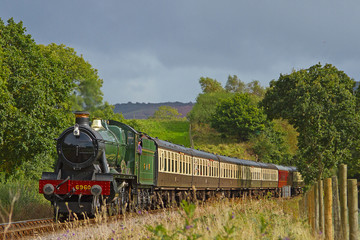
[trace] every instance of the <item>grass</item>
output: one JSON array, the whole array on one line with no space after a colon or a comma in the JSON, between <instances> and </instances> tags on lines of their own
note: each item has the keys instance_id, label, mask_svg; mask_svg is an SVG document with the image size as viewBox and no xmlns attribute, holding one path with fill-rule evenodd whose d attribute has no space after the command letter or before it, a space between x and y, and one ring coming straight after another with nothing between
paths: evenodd
<instances>
[{"instance_id":1,"label":"grass","mask_svg":"<svg viewBox=\"0 0 360 240\"><path fill-rule=\"evenodd\" d=\"M126 124L128 124L133 127L137 130L145 133L153 137L157 137L160 139L169 141L177 144L182 145L189 147L191 146L190 142L189 131L189 122L185 120L147 120L132 120Z\"/></svg>"},{"instance_id":2,"label":"grass","mask_svg":"<svg viewBox=\"0 0 360 240\"><path fill-rule=\"evenodd\" d=\"M145 211L140 211L133 217L126 216L123 220L118 221L94 226L87 226L79 228L69 228L68 230L48 236L52 239L212 239L216 240L225 239L260 239L267 240L274 239L278 240L297 239L305 240L310 239L315 239L310 233L308 225L304 219L300 219L298 213L298 199L285 200L279 199L261 199L263 200L240 199L234 200L230 199L221 199L223 200L211 201L206 204L195 205L183 202L179 211L165 210L156 214L149 214ZM101 219L106 222L106 219Z\"/></svg>"},{"instance_id":3,"label":"grass","mask_svg":"<svg viewBox=\"0 0 360 240\"><path fill-rule=\"evenodd\" d=\"M0 184L0 223L10 222L31 219L36 219L48 217L52 217L52 209L50 204L42 195L38 193L38 181L34 180L29 180L19 179L5 182Z\"/></svg>"}]
</instances>

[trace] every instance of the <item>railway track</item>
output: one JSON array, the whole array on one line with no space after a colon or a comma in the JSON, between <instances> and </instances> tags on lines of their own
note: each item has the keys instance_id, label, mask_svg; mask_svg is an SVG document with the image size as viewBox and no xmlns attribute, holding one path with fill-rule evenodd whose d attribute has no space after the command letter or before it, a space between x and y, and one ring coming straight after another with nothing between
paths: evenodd
<instances>
[{"instance_id":1,"label":"railway track","mask_svg":"<svg viewBox=\"0 0 360 240\"><path fill-rule=\"evenodd\" d=\"M122 219L124 215L116 215L114 216L100 216L95 218L65 222L56 222L51 218L45 219L29 220L10 223L6 223L0 224L0 240L21 239L40 236L47 233L53 233L57 231L62 230L74 228L87 225L106 223L109 223L115 220ZM157 209L155 210L151 210L145 211L151 214L155 214L160 212L165 209ZM125 216L130 217L138 215L136 212L128 212ZM167 209L173 210L177 210L177 207Z\"/></svg>"},{"instance_id":2,"label":"railway track","mask_svg":"<svg viewBox=\"0 0 360 240\"><path fill-rule=\"evenodd\" d=\"M1 240L10 239L20 239L28 236L32 236L53 230L57 229L57 224L52 220L54 219L39 219L35 220L29 220L10 223L8 223L0 224L0 238Z\"/></svg>"}]
</instances>

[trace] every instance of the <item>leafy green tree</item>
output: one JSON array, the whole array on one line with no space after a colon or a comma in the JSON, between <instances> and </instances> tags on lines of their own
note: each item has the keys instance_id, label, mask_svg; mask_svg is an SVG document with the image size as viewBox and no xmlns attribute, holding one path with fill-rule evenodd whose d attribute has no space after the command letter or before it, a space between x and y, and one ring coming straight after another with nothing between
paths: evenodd
<instances>
[{"instance_id":1,"label":"leafy green tree","mask_svg":"<svg viewBox=\"0 0 360 240\"><path fill-rule=\"evenodd\" d=\"M266 117L262 110L257 107L257 103L251 98L249 94L245 93L243 94L236 94L232 97L221 101L217 106L214 114L211 119L211 126L215 129L227 136L234 136L241 140L248 140L252 134L256 133L260 133L260 131L264 130L266 121Z\"/></svg>"},{"instance_id":2,"label":"leafy green tree","mask_svg":"<svg viewBox=\"0 0 360 240\"><path fill-rule=\"evenodd\" d=\"M0 95L0 120L2 124L0 131L0 171L8 175L16 172L20 170L22 165L31 162L31 166L49 167L53 162L45 162L40 158L36 158L40 153L44 156L52 156L55 152L54 141L61 129L69 124L69 101L70 91L73 87L72 80L66 75L62 74L62 70L57 66L57 62L52 58L47 58L42 55L39 47L31 37L32 36L25 34L26 30L23 26L22 22L15 23L13 19L8 19L7 26L0 18L0 62L0 82L1 86Z\"/></svg>"},{"instance_id":3,"label":"leafy green tree","mask_svg":"<svg viewBox=\"0 0 360 240\"><path fill-rule=\"evenodd\" d=\"M177 109L169 106L160 106L157 111L155 111L152 117L150 117L151 119L166 120L174 120L179 119L182 115L183 114L179 113Z\"/></svg>"},{"instance_id":4,"label":"leafy green tree","mask_svg":"<svg viewBox=\"0 0 360 240\"><path fill-rule=\"evenodd\" d=\"M273 122L267 122L263 131L259 134L253 134L250 138L250 142L252 146L251 148L254 153L257 157L257 160L262 162L279 164L284 165L293 166L290 150L290 146L285 140L286 133L282 131L275 129Z\"/></svg>"},{"instance_id":5,"label":"leafy green tree","mask_svg":"<svg viewBox=\"0 0 360 240\"><path fill-rule=\"evenodd\" d=\"M234 93L244 93L245 91L245 83L240 80L236 75L230 76L229 74L228 79L225 88L226 91Z\"/></svg>"},{"instance_id":6,"label":"leafy green tree","mask_svg":"<svg viewBox=\"0 0 360 240\"><path fill-rule=\"evenodd\" d=\"M317 177L328 176L330 171L335 168L340 163L351 159L351 150L354 145L354 140L358 138L359 128L359 115L356 111L356 99L353 93L354 80L348 77L344 72L329 64L323 65L317 64L309 68L291 72L291 74L281 75L277 81L273 80L270 84L270 88L266 93L262 103L266 112L270 118L280 118L287 119L295 128L299 132L298 141L298 152L296 156L297 166L307 182Z\"/></svg>"},{"instance_id":7,"label":"leafy green tree","mask_svg":"<svg viewBox=\"0 0 360 240\"><path fill-rule=\"evenodd\" d=\"M188 114L187 117L192 123L210 123L210 120L215 112L216 106L220 101L220 100L228 98L232 96L232 94L224 91L220 91L222 92L217 92L205 93L199 94L196 100L196 102L192 109Z\"/></svg>"},{"instance_id":8,"label":"leafy green tree","mask_svg":"<svg viewBox=\"0 0 360 240\"><path fill-rule=\"evenodd\" d=\"M72 81L74 83L70 100L71 110L85 110L91 112L99 108L103 108L106 106L102 106L103 94L101 91L103 80L99 78L97 70L93 68L89 62L84 59L82 55L78 56L74 49L61 44L62 45L57 45L53 43L46 46L40 45L41 52L45 57L53 59L63 71L63 74L68 76Z\"/></svg>"},{"instance_id":9,"label":"leafy green tree","mask_svg":"<svg viewBox=\"0 0 360 240\"><path fill-rule=\"evenodd\" d=\"M201 90L202 88L203 93L211 93L224 91L223 86L222 88L221 83L214 79L206 77L201 77L199 81L199 82L201 86Z\"/></svg>"},{"instance_id":10,"label":"leafy green tree","mask_svg":"<svg viewBox=\"0 0 360 240\"><path fill-rule=\"evenodd\" d=\"M264 96L266 91L264 87L261 86L259 81L255 80L254 80L246 85L246 89L245 91L260 98L261 100Z\"/></svg>"}]
</instances>

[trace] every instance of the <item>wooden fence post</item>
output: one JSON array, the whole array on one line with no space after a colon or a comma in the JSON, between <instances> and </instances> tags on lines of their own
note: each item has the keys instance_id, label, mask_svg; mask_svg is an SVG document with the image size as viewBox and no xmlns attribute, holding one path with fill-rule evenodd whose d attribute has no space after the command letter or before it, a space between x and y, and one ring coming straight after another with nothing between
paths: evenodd
<instances>
[{"instance_id":1,"label":"wooden fence post","mask_svg":"<svg viewBox=\"0 0 360 240\"><path fill-rule=\"evenodd\" d=\"M348 216L347 197L347 165L343 164L340 165L339 174L339 180L340 200L340 205L341 225L342 239L346 240L347 238L348 240Z\"/></svg>"},{"instance_id":2,"label":"wooden fence post","mask_svg":"<svg viewBox=\"0 0 360 240\"><path fill-rule=\"evenodd\" d=\"M348 198L349 218L349 239L352 240L358 240L358 197L357 180L355 179L349 179L348 182Z\"/></svg>"},{"instance_id":3,"label":"wooden fence post","mask_svg":"<svg viewBox=\"0 0 360 240\"><path fill-rule=\"evenodd\" d=\"M333 176L332 179L332 183L333 201L333 209L334 227L334 239L337 240L342 240L341 233L341 229L340 210L339 194L338 187L338 180L336 176Z\"/></svg>"},{"instance_id":4,"label":"wooden fence post","mask_svg":"<svg viewBox=\"0 0 360 240\"><path fill-rule=\"evenodd\" d=\"M316 234L320 233L319 232L319 186L318 188L319 184L320 183L316 182L314 184L314 220L315 226L314 226Z\"/></svg>"},{"instance_id":5,"label":"wooden fence post","mask_svg":"<svg viewBox=\"0 0 360 240\"><path fill-rule=\"evenodd\" d=\"M312 186L309 191L308 194L308 218L309 224L311 228L312 233L316 232L315 231L314 213L314 186Z\"/></svg>"},{"instance_id":6,"label":"wooden fence post","mask_svg":"<svg viewBox=\"0 0 360 240\"><path fill-rule=\"evenodd\" d=\"M325 229L324 216L324 195L323 180L319 180L319 197L320 195L319 202L319 228L320 232L324 233Z\"/></svg>"},{"instance_id":7,"label":"wooden fence post","mask_svg":"<svg viewBox=\"0 0 360 240\"><path fill-rule=\"evenodd\" d=\"M325 238L326 240L330 240L334 239L333 236L332 216L332 185L331 178L328 178L324 180L324 193L325 219Z\"/></svg>"}]
</instances>

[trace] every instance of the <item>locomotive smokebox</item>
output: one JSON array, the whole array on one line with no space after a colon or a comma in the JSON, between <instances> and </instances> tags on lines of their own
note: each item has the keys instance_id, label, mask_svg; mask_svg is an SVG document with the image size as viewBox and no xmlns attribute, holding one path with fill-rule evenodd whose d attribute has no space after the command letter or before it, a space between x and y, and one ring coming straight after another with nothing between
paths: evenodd
<instances>
[{"instance_id":1,"label":"locomotive smokebox","mask_svg":"<svg viewBox=\"0 0 360 240\"><path fill-rule=\"evenodd\" d=\"M75 121L78 125L82 126L80 125L85 125L89 126L89 117L90 113L85 111L76 111L75 114L76 119Z\"/></svg>"}]
</instances>

